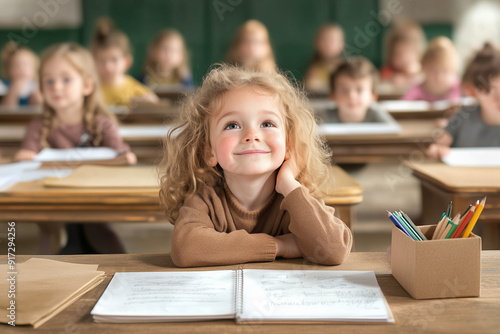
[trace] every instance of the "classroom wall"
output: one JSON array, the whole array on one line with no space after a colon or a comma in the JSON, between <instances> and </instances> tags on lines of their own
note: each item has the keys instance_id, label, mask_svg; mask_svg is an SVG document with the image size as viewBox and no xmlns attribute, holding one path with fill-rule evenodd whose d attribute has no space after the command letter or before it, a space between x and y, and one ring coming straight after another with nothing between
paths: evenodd
<instances>
[{"instance_id":1,"label":"classroom wall","mask_svg":"<svg viewBox=\"0 0 500 334\"><path fill-rule=\"evenodd\" d=\"M238 27L245 21L253 18L261 21L268 27L279 66L284 69L289 70L300 80L312 55L312 44L316 30L323 24L330 22L337 22L344 28L346 37L346 55L362 55L368 57L377 67L382 65L383 34L387 29L383 20L377 19L379 4L379 0L192 0L188 1L172 0L84 0L82 4L83 26L74 29L40 30L28 36L21 30L0 30L0 46L17 34L23 42L38 53L49 44L67 41L74 41L88 46L92 37L94 26L100 16L111 16L119 28L129 35L134 47L134 63L130 72L134 77L141 74L147 46L159 29L170 27L176 28L185 36L190 52L195 82L200 83L202 77L212 63L223 61L228 46ZM452 29L450 25L435 25L424 26L426 34L430 37L441 34L451 37Z\"/></svg>"}]
</instances>

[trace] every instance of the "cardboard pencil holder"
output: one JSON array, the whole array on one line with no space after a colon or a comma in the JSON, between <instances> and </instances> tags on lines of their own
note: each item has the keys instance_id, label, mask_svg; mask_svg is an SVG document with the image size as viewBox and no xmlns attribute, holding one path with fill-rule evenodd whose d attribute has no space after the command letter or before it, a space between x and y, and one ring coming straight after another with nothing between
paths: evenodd
<instances>
[{"instance_id":1,"label":"cardboard pencil holder","mask_svg":"<svg viewBox=\"0 0 500 334\"><path fill-rule=\"evenodd\" d=\"M458 297L480 297L481 238L471 233L470 238L460 238L437 240L414 241L393 225L391 247L391 266L392 274L405 290L415 299L453 298ZM437 225L417 226L425 236L430 239Z\"/></svg>"}]
</instances>

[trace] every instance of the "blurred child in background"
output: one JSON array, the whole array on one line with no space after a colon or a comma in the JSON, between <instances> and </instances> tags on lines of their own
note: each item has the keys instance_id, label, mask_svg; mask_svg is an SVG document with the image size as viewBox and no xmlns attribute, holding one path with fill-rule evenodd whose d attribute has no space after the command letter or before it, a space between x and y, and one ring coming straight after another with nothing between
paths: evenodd
<instances>
[{"instance_id":1,"label":"blurred child in background","mask_svg":"<svg viewBox=\"0 0 500 334\"><path fill-rule=\"evenodd\" d=\"M96 62L97 68L102 84L102 89L105 102L109 105L129 105L133 102L149 102L154 103L158 102L158 97L149 89L127 74L127 72L132 64L133 58L131 54L131 47L128 37L122 32L115 29L112 21L107 18L103 18L98 21L91 48Z\"/></svg>"},{"instance_id":2,"label":"blurred child in background","mask_svg":"<svg viewBox=\"0 0 500 334\"><path fill-rule=\"evenodd\" d=\"M304 81L306 89L310 91L327 91L329 88L329 81L331 73L332 73L342 60L341 54L344 47L344 33L341 27L336 24L326 24L319 29L314 40L314 54L306 73Z\"/></svg>"},{"instance_id":3,"label":"blurred child in background","mask_svg":"<svg viewBox=\"0 0 500 334\"><path fill-rule=\"evenodd\" d=\"M458 54L454 45L451 40L446 37L437 37L430 42L428 47L422 58L421 64L424 75L424 81L420 84L415 85L401 98L404 100L424 100L430 102L441 100L446 100L457 101L461 96L460 81L458 77Z\"/></svg>"},{"instance_id":4,"label":"blurred child in background","mask_svg":"<svg viewBox=\"0 0 500 334\"><path fill-rule=\"evenodd\" d=\"M124 143L118 132L118 125L114 115L109 112L102 100L97 72L91 54L85 49L73 43L66 43L50 47L43 53L39 74L44 101L42 116L32 121L28 126L21 150L16 153L15 160L32 160L42 148L109 147L119 151L126 151L127 161L131 164L136 163L136 157L130 150L129 146ZM67 224L68 240L67 246L60 252L64 254L87 253L121 253L125 251L120 241L111 228L106 224Z\"/></svg>"},{"instance_id":5,"label":"blurred child in background","mask_svg":"<svg viewBox=\"0 0 500 334\"><path fill-rule=\"evenodd\" d=\"M328 118L328 122L333 123L347 123L376 122L377 118L370 106L378 99L375 90L378 79L378 75L376 69L370 61L363 57L358 56L343 61L332 74L330 79L331 91L329 96L337 105L333 112L329 112Z\"/></svg>"},{"instance_id":6,"label":"blurred child in background","mask_svg":"<svg viewBox=\"0 0 500 334\"><path fill-rule=\"evenodd\" d=\"M421 27L418 23L406 20L402 20L395 23L386 36L386 63L379 73L382 80L386 80L398 85L406 85L410 86L418 81L421 69L420 60L425 47L425 36Z\"/></svg>"},{"instance_id":7,"label":"blurred child in background","mask_svg":"<svg viewBox=\"0 0 500 334\"><path fill-rule=\"evenodd\" d=\"M178 31L171 29L166 29L159 32L149 47L145 67L145 73L143 81L148 87L153 88L160 85L174 85L188 87L193 87L193 81L191 71L189 64L189 56L184 39Z\"/></svg>"},{"instance_id":8,"label":"blurred child in background","mask_svg":"<svg viewBox=\"0 0 500 334\"><path fill-rule=\"evenodd\" d=\"M0 95L3 95L1 105L11 107L29 105L38 105L42 103L42 98L39 90L37 80L38 62L38 57L28 48L11 41L5 45L1 53L2 72L3 78L0 82Z\"/></svg>"},{"instance_id":9,"label":"blurred child in background","mask_svg":"<svg viewBox=\"0 0 500 334\"><path fill-rule=\"evenodd\" d=\"M277 68L274 55L270 41L268 31L264 24L256 20L249 20L242 25L238 30L232 42L227 55L227 62L234 65L240 66L246 69L256 70L264 72L273 72Z\"/></svg>"},{"instance_id":10,"label":"blurred child in background","mask_svg":"<svg viewBox=\"0 0 500 334\"><path fill-rule=\"evenodd\" d=\"M469 65L469 78L474 88L474 93L479 105L462 107L449 122L441 136L429 148L427 152L430 157L437 159L441 159L449 153L450 147L500 147L500 50L494 47L487 42L475 56Z\"/></svg>"}]
</instances>

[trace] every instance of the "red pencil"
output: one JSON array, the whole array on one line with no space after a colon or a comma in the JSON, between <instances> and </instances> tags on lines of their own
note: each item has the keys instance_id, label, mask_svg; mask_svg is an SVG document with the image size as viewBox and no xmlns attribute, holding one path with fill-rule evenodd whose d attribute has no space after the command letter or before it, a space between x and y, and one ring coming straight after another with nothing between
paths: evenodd
<instances>
[{"instance_id":1,"label":"red pencil","mask_svg":"<svg viewBox=\"0 0 500 334\"><path fill-rule=\"evenodd\" d=\"M477 205L474 205L467 213L463 218L459 225L456 229L451 238L459 238L469 222L473 215L476 209Z\"/></svg>"}]
</instances>

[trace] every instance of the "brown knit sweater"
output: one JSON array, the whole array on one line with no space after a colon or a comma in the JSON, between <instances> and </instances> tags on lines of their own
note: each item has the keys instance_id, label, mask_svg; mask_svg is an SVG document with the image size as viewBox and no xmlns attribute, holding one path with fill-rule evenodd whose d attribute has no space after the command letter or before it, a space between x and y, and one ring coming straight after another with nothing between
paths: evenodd
<instances>
[{"instance_id":1,"label":"brown knit sweater","mask_svg":"<svg viewBox=\"0 0 500 334\"><path fill-rule=\"evenodd\" d=\"M171 254L173 262L180 267L223 265L262 261L273 261L276 257L276 246L273 236L293 233L304 258L316 263L327 265L334 265L342 263L350 253L352 242L351 230L339 219L334 216L334 209L313 198L305 187L298 187L285 198L275 191L258 210L249 211L242 207L228 188L219 188L203 187L199 192L187 198L180 210L174 229Z\"/></svg>"}]
</instances>

